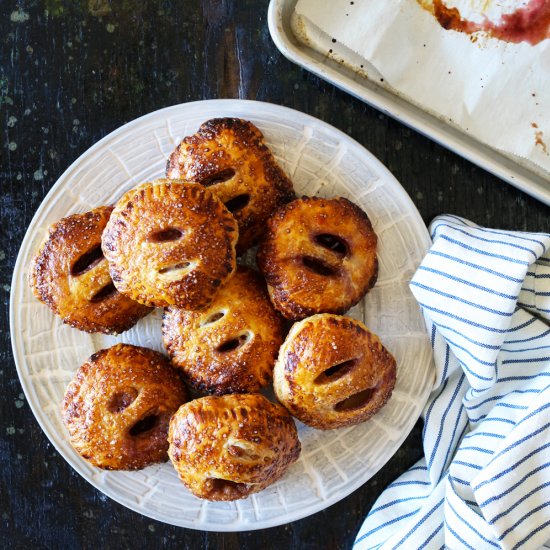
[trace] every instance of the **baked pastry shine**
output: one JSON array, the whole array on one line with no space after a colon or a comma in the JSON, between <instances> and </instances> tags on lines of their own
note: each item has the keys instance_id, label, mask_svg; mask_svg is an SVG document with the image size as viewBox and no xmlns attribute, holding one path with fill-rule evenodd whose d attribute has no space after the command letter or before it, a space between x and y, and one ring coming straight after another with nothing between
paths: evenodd
<instances>
[{"instance_id":1,"label":"baked pastry shine","mask_svg":"<svg viewBox=\"0 0 550 550\"><path fill-rule=\"evenodd\" d=\"M139 302L150 306L165 307L172 305L190 309L199 309L208 305L218 290L233 273L236 267L236 256L235 247L238 236L236 221L215 195L199 184L160 179L139 186L126 193L117 203L103 235L102 244L103 251L109 263L111 276L118 290Z\"/></svg>"},{"instance_id":2,"label":"baked pastry shine","mask_svg":"<svg viewBox=\"0 0 550 550\"><path fill-rule=\"evenodd\" d=\"M49 227L47 237L32 260L29 273L29 282L35 296L45 304L67 324L82 331L115 334L131 328L138 320L148 314L151 310L117 291L110 277L108 265L101 250L101 236L112 211L112 207L102 206L86 213L76 214L63 218Z\"/></svg>"},{"instance_id":3,"label":"baked pastry shine","mask_svg":"<svg viewBox=\"0 0 550 550\"><path fill-rule=\"evenodd\" d=\"M271 380L273 368L279 348L283 341L283 329L281 320L271 304L265 288L265 283L254 270L239 266L235 274L216 295L212 303L200 312L171 308L165 310L162 327L164 343L174 365L180 368L187 382L197 391L219 395L229 393L256 393Z\"/></svg>"},{"instance_id":4,"label":"baked pastry shine","mask_svg":"<svg viewBox=\"0 0 550 550\"><path fill-rule=\"evenodd\" d=\"M280 208L269 221L266 235L258 250L257 259L259 267L266 279L270 296L275 306L287 319L298 320L317 313L343 313L358 302L376 282L378 270L376 251L377 239L367 214L349 200L340 197L331 199L312 197L302 197Z\"/></svg>"},{"instance_id":5,"label":"baked pastry shine","mask_svg":"<svg viewBox=\"0 0 550 550\"><path fill-rule=\"evenodd\" d=\"M369 331L365 325L351 318L329 314L318 314L294 324L281 349L274 370L274 388L278 399L294 416L309 426L321 429L339 428L363 422L380 410L390 397L396 381L396 361L381 343L378 337Z\"/></svg>"},{"instance_id":6,"label":"baked pastry shine","mask_svg":"<svg viewBox=\"0 0 550 550\"><path fill-rule=\"evenodd\" d=\"M235 394L231 395L203 397L183 405L171 419L168 439L170 443L169 456L182 481L195 496L209 500L226 501L244 498L265 488L281 477L298 457L301 449L294 421L284 408L268 400L260 394Z\"/></svg>"},{"instance_id":7,"label":"baked pastry shine","mask_svg":"<svg viewBox=\"0 0 550 550\"><path fill-rule=\"evenodd\" d=\"M224 203L238 221L239 233L238 252L241 253L258 242L265 229L265 224L270 215L280 206L294 198L292 183L277 164L271 152L265 144L263 135L257 127L250 122L235 118L220 118L210 120L201 125L197 133L184 139L168 159L166 177L198 182L210 188Z\"/></svg>"},{"instance_id":8,"label":"baked pastry shine","mask_svg":"<svg viewBox=\"0 0 550 550\"><path fill-rule=\"evenodd\" d=\"M167 461L168 446L167 437L169 421L172 415L187 398L187 392L176 370L172 368L167 358L161 354L152 350L125 344L119 344L95 353L80 367L66 391L62 406L63 421L69 432L71 444L80 455L94 465L107 470L136 470L154 463Z\"/></svg>"}]
</instances>

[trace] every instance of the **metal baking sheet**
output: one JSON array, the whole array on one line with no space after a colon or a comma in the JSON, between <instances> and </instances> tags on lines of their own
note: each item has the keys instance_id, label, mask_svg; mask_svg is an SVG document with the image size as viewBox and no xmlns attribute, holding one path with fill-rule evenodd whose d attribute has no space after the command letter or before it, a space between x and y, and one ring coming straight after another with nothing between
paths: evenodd
<instances>
[{"instance_id":1,"label":"metal baking sheet","mask_svg":"<svg viewBox=\"0 0 550 550\"><path fill-rule=\"evenodd\" d=\"M515 160L484 144L467 134L421 109L382 86L364 73L357 72L352 67L325 55L306 45L294 35L291 25L291 19L297 0L271 0L269 7L268 18L269 29L273 40L281 53L290 60L397 120L416 130L546 204L550 206L550 178L534 168L526 165L519 159Z\"/></svg>"}]
</instances>

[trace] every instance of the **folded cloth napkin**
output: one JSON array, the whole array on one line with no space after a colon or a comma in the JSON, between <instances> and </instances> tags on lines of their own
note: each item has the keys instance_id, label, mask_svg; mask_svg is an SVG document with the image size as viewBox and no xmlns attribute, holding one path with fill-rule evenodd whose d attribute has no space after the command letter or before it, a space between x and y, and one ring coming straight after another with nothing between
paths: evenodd
<instances>
[{"instance_id":1,"label":"folded cloth napkin","mask_svg":"<svg viewBox=\"0 0 550 550\"><path fill-rule=\"evenodd\" d=\"M422 308L434 352L436 371L435 385L423 412L424 425L423 438L424 458L389 486L374 505L356 538L356 549L427 548L538 548L550 539L550 327L550 234L514 232L485 229L458 217L446 215L436 218L430 227L433 245L410 283L411 289Z\"/></svg>"}]
</instances>

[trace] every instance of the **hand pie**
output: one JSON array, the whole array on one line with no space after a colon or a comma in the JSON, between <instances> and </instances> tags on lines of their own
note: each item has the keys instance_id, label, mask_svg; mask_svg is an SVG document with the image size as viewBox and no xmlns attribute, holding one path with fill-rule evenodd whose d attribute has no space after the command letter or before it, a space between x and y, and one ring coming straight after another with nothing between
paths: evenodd
<instances>
[{"instance_id":1,"label":"hand pie","mask_svg":"<svg viewBox=\"0 0 550 550\"><path fill-rule=\"evenodd\" d=\"M238 237L237 224L232 216L215 195L201 185L162 179L143 184L125 194L117 203L103 235L102 248L109 263L111 275L118 290L137 301L150 306L165 307L172 305L188 309L199 309L208 305L217 291L234 272L236 265L235 245Z\"/></svg>"},{"instance_id":2,"label":"hand pie","mask_svg":"<svg viewBox=\"0 0 550 550\"><path fill-rule=\"evenodd\" d=\"M283 339L282 322L271 304L265 288L265 283L255 271L239 266L235 274L216 295L212 303L200 312L171 308L165 310L162 327L164 343L173 364L180 368L187 382L197 391L219 395L227 393L256 393L271 380L274 362Z\"/></svg>"},{"instance_id":3,"label":"hand pie","mask_svg":"<svg viewBox=\"0 0 550 550\"><path fill-rule=\"evenodd\" d=\"M168 159L166 177L198 182L210 188L222 201L237 220L239 227L239 241L237 247L239 254L257 243L265 229L265 224L268 218L278 207L294 198L292 183L277 164L271 152L264 143L264 137L258 128L250 122L234 118L220 118L210 120L201 125L197 133L184 139Z\"/></svg>"},{"instance_id":4,"label":"hand pie","mask_svg":"<svg viewBox=\"0 0 550 550\"><path fill-rule=\"evenodd\" d=\"M343 313L358 302L376 282L378 270L376 251L377 239L367 215L356 205L344 198L327 199L312 197L302 197L280 208L269 221L266 234L257 254L258 265L267 281L270 296L275 306L287 319L298 320L317 313Z\"/></svg>"},{"instance_id":5,"label":"hand pie","mask_svg":"<svg viewBox=\"0 0 550 550\"><path fill-rule=\"evenodd\" d=\"M49 227L47 237L35 255L30 266L29 281L35 297L45 304L67 324L75 328L88 332L100 332L110 334L120 333L130 328L141 318L148 314L151 310L118 292L114 286L110 276L107 262L104 258L101 248L101 235L112 211L112 207L103 206L86 213L71 215L60 220Z\"/></svg>"},{"instance_id":6,"label":"hand pie","mask_svg":"<svg viewBox=\"0 0 550 550\"><path fill-rule=\"evenodd\" d=\"M203 397L183 405L171 419L169 434L169 456L181 480L196 497L216 501L228 501L244 498L265 488L281 477L300 454L300 444L293 419L282 406L269 401L260 394L234 394L232 395Z\"/></svg>"},{"instance_id":7,"label":"hand pie","mask_svg":"<svg viewBox=\"0 0 550 550\"><path fill-rule=\"evenodd\" d=\"M377 336L369 331L362 323L350 318L328 314L319 314L294 324L281 349L274 370L274 388L278 399L293 415L307 425L321 429L339 428L363 422L380 410L390 397L396 381L396 361L384 347Z\"/></svg>"},{"instance_id":8,"label":"hand pie","mask_svg":"<svg viewBox=\"0 0 550 550\"><path fill-rule=\"evenodd\" d=\"M170 417L187 399L187 392L176 370L172 368L167 358L161 354L152 350L125 344L119 344L94 354L79 369L66 391L62 406L63 420L69 432L71 444L80 455L94 465L107 470L136 470L151 464L166 461L168 447L167 436Z\"/></svg>"}]
</instances>

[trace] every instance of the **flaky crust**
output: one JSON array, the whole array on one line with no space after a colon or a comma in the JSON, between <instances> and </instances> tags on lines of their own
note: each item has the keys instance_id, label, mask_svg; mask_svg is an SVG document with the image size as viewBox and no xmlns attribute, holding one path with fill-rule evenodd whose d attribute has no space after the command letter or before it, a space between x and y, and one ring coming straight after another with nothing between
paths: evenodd
<instances>
[{"instance_id":1,"label":"flaky crust","mask_svg":"<svg viewBox=\"0 0 550 550\"><path fill-rule=\"evenodd\" d=\"M284 408L268 400L260 394L231 394L233 395L203 397L183 405L171 420L169 434L169 456L181 480L193 494L200 498L221 501L237 500L262 490L282 476L291 464L297 460L301 449L294 421Z\"/></svg>"},{"instance_id":2,"label":"flaky crust","mask_svg":"<svg viewBox=\"0 0 550 550\"><path fill-rule=\"evenodd\" d=\"M319 429L332 429L351 425L366 421L383 407L390 397L396 381L396 361L381 343L378 337L369 331L365 325L351 318L329 314L319 314L306 319L294 325L281 348L274 370L274 388L278 399L294 416L306 424Z\"/></svg>"},{"instance_id":3,"label":"flaky crust","mask_svg":"<svg viewBox=\"0 0 550 550\"><path fill-rule=\"evenodd\" d=\"M294 198L294 193L292 183L277 164L271 152L265 144L263 135L255 125L245 120L234 118L217 118L208 121L201 125L197 133L184 139L168 159L166 177L198 182L210 188L226 205L238 221L239 233L238 252L241 253L258 242L265 229L265 224L270 215L280 206Z\"/></svg>"},{"instance_id":4,"label":"flaky crust","mask_svg":"<svg viewBox=\"0 0 550 550\"><path fill-rule=\"evenodd\" d=\"M221 285L230 278L236 267L236 256L235 247L238 236L236 221L215 195L199 184L160 179L139 186L126 193L117 203L103 234L102 243L103 252L109 263L111 277L118 290L139 302L150 306L165 307L172 305L190 309L199 309L208 305Z\"/></svg>"},{"instance_id":5,"label":"flaky crust","mask_svg":"<svg viewBox=\"0 0 550 550\"><path fill-rule=\"evenodd\" d=\"M199 392L221 395L228 393L256 393L271 380L274 362L283 339L282 322L269 300L264 282L254 270L239 266L235 274L216 295L212 303L200 312L171 308L165 310L162 328L164 344L174 365L180 368L187 382Z\"/></svg>"},{"instance_id":6,"label":"flaky crust","mask_svg":"<svg viewBox=\"0 0 550 550\"><path fill-rule=\"evenodd\" d=\"M167 461L168 446L167 437L169 421L172 415L187 398L187 392L176 370L172 368L167 358L161 354L152 350L125 344L118 344L110 348L99 351L91 356L80 368L66 390L62 406L63 421L69 432L71 444L80 455L94 465L107 470L137 470L154 463Z\"/></svg>"},{"instance_id":7,"label":"flaky crust","mask_svg":"<svg viewBox=\"0 0 550 550\"><path fill-rule=\"evenodd\" d=\"M49 227L46 238L32 260L29 273L29 282L36 298L45 304L67 324L75 328L88 332L100 332L110 334L120 333L130 328L141 318L148 314L151 310L120 293L114 288L109 272L108 264L101 251L101 235L111 214L112 207L102 206L86 213L76 214L63 218Z\"/></svg>"},{"instance_id":8,"label":"flaky crust","mask_svg":"<svg viewBox=\"0 0 550 550\"><path fill-rule=\"evenodd\" d=\"M315 197L302 197L280 208L268 222L268 228L257 254L258 264L268 284L268 291L275 306L287 319L298 320L317 313L343 313L358 302L376 282L378 270L376 251L377 239L367 215L357 206L345 198L326 199Z\"/></svg>"}]
</instances>

